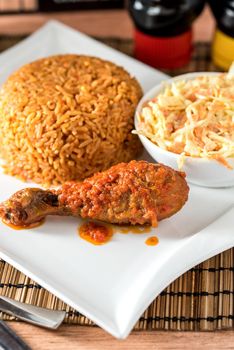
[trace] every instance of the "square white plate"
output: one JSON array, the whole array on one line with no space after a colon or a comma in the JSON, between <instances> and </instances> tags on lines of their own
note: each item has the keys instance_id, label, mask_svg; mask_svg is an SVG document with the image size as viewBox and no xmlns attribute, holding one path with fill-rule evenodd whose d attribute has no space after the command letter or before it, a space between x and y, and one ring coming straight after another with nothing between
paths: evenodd
<instances>
[{"instance_id":1,"label":"square white plate","mask_svg":"<svg viewBox=\"0 0 234 350\"><path fill-rule=\"evenodd\" d=\"M191 186L189 200L183 209L172 217L160 223L158 228L151 229L150 233L137 235L116 233L110 243L103 246L94 246L81 239L76 230L83 220L75 218L49 217L41 227L30 230L15 231L0 223L0 256L5 260L26 274L67 303L88 317L115 337L122 338L127 336L142 313L151 302L167 285L184 272L198 263L234 245L233 227L234 223L234 188L220 189L214 190ZM145 91L167 76L147 66L57 22L52 21L24 41L0 55L0 64L1 68L0 83L2 84L10 73L25 63L44 56L61 53L78 53L98 56L112 61L124 67L138 78ZM0 201L4 200L14 192L28 185L12 177L0 174ZM143 242L153 234L159 238L159 244L155 246L148 246Z\"/></svg>"}]
</instances>

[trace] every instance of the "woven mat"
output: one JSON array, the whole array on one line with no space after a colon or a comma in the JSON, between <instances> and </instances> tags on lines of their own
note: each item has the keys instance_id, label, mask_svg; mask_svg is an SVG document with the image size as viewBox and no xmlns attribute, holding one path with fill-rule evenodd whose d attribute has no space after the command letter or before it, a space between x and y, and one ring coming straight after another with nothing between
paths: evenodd
<instances>
[{"instance_id":1,"label":"woven mat","mask_svg":"<svg viewBox=\"0 0 234 350\"><path fill-rule=\"evenodd\" d=\"M233 300L234 288L233 284L234 276L234 248L223 253L200 264L183 275L164 290L147 309L137 323L134 329L141 330L154 330L158 329L169 330L211 330L232 328L234 325L234 305ZM23 274L5 262L0 260L0 294L28 303L57 310L67 310L65 322L81 325L94 325L91 321L67 305ZM210 48L208 44L204 43L199 43L195 45L193 57L189 65L179 70L167 73L174 75L192 71L202 71L217 70L212 64L210 60ZM131 55L133 49L131 40L104 39L105 43L121 51ZM0 51L6 49L19 41L22 37L9 38L5 37L0 39ZM0 313L0 318L9 320L14 318Z\"/></svg>"}]
</instances>

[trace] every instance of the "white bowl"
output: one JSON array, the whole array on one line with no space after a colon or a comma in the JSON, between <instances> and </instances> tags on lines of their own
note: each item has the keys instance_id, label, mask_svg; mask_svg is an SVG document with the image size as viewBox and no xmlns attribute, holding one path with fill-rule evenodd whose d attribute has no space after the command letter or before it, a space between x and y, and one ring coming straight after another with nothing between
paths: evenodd
<instances>
[{"instance_id":1,"label":"white bowl","mask_svg":"<svg viewBox=\"0 0 234 350\"><path fill-rule=\"evenodd\" d=\"M227 168L215 160L210 159L198 158L186 156L184 165L182 170L186 173L187 182L201 186L217 188L218 187L227 187L234 186L234 171ZM142 135L138 135L143 145L150 155L157 161L178 170L178 160L181 155L162 149L156 145L146 137ZM138 122L137 117L140 112L141 112L142 106L145 102L153 98L161 92L163 88L161 84L158 84L143 96L137 107L135 117L135 127L137 131ZM216 75L221 73L209 72L198 72L194 73L191 73L180 75L174 78L167 80L167 83L180 80L189 80L202 75ZM228 161L234 168L234 158L229 158Z\"/></svg>"}]
</instances>

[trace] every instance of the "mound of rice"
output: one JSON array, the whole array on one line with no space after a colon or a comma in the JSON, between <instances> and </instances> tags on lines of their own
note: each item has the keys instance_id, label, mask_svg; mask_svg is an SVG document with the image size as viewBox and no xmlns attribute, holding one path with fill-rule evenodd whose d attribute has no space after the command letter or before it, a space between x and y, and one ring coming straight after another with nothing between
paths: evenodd
<instances>
[{"instance_id":1,"label":"mound of rice","mask_svg":"<svg viewBox=\"0 0 234 350\"><path fill-rule=\"evenodd\" d=\"M130 160L136 157L141 147L137 137L131 133L135 108L142 95L141 89L137 81L133 78L122 68L110 62L93 57L73 55L59 55L38 60L24 66L10 76L0 91L0 155L4 161L5 172L25 180L29 180L46 185L56 185L69 180L81 180L116 163Z\"/></svg>"}]
</instances>

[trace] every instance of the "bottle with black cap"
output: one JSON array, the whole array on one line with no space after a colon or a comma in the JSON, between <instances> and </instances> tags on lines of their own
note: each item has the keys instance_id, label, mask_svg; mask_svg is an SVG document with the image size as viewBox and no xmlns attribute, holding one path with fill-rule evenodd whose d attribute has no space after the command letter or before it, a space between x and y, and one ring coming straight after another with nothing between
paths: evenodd
<instances>
[{"instance_id":1,"label":"bottle with black cap","mask_svg":"<svg viewBox=\"0 0 234 350\"><path fill-rule=\"evenodd\" d=\"M228 0L210 0L210 5L215 17L217 22L217 26L214 37L212 48L212 58L214 63L221 68L227 71L234 60L234 1Z\"/></svg>"},{"instance_id":2,"label":"bottle with black cap","mask_svg":"<svg viewBox=\"0 0 234 350\"><path fill-rule=\"evenodd\" d=\"M136 58L152 66L160 68L170 68L168 69L178 68L188 63L191 56L192 48L192 23L196 17L200 14L203 9L205 1L203 0L129 0L129 11L135 25L135 54Z\"/></svg>"}]
</instances>

